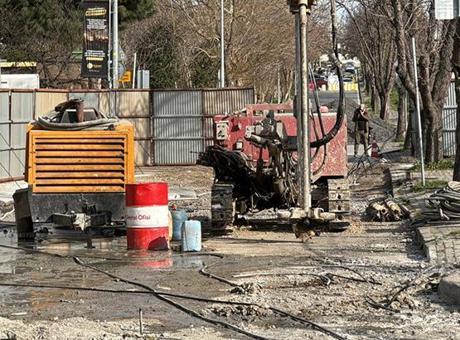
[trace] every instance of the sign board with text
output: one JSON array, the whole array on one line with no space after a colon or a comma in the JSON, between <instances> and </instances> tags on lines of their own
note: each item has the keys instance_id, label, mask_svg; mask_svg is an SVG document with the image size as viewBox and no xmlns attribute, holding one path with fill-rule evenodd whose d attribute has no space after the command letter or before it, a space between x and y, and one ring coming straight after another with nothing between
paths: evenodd
<instances>
[{"instance_id":1,"label":"sign board with text","mask_svg":"<svg viewBox=\"0 0 460 340\"><path fill-rule=\"evenodd\" d=\"M84 10L84 41L81 74L83 78L108 78L108 64L109 42L109 2L92 0L93 1L84 1L82 5Z\"/></svg>"}]
</instances>

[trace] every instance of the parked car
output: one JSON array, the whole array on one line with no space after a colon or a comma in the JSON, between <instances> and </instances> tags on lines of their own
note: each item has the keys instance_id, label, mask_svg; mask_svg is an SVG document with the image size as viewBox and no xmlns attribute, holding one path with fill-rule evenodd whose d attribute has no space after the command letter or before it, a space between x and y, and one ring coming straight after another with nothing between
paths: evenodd
<instances>
[{"instance_id":1,"label":"parked car","mask_svg":"<svg viewBox=\"0 0 460 340\"><path fill-rule=\"evenodd\" d=\"M347 63L345 66L345 72L349 72L350 73L355 74L356 70L354 64L352 63Z\"/></svg>"},{"instance_id":2,"label":"parked car","mask_svg":"<svg viewBox=\"0 0 460 340\"><path fill-rule=\"evenodd\" d=\"M316 84L317 88L320 89L325 85L327 89L328 82L326 77L321 75L315 74L314 73L314 77ZM315 82L311 81L309 87L310 89L314 89L314 83Z\"/></svg>"}]
</instances>

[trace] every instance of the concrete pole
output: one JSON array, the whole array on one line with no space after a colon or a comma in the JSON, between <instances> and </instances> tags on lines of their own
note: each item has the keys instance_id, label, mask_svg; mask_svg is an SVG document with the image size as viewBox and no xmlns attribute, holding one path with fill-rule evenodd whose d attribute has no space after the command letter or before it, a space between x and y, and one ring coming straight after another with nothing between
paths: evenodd
<instances>
[{"instance_id":1,"label":"concrete pole","mask_svg":"<svg viewBox=\"0 0 460 340\"><path fill-rule=\"evenodd\" d=\"M419 93L418 78L417 60L416 49L416 42L415 37L412 37L413 60L414 66L414 74L416 90L416 98L417 120L417 128L419 143L420 160L421 166L421 170L422 184L424 187L426 183L425 176L424 154L423 145L423 140L421 120L420 103Z\"/></svg>"},{"instance_id":2,"label":"concrete pole","mask_svg":"<svg viewBox=\"0 0 460 340\"><path fill-rule=\"evenodd\" d=\"M137 66L137 54L135 51L134 56L133 68L132 81L132 87L133 89L136 88L136 83L135 85L136 80Z\"/></svg>"},{"instance_id":3,"label":"concrete pole","mask_svg":"<svg viewBox=\"0 0 460 340\"><path fill-rule=\"evenodd\" d=\"M304 0L300 0L299 10L300 28L300 73L301 92L301 110L302 140L302 154L301 175L303 179L302 184L303 186L302 191L303 195L301 203L301 208L308 213L311 207L311 197L310 154L310 137L309 114L309 103L308 68L308 1Z\"/></svg>"},{"instance_id":4,"label":"concrete pole","mask_svg":"<svg viewBox=\"0 0 460 340\"><path fill-rule=\"evenodd\" d=\"M221 88L225 88L225 33L224 29L225 27L224 18L225 20L224 11L224 0L221 0L221 52L221 60L220 81L220 86Z\"/></svg>"},{"instance_id":5,"label":"concrete pole","mask_svg":"<svg viewBox=\"0 0 460 340\"><path fill-rule=\"evenodd\" d=\"M118 0L113 0L113 21L112 19L113 27L112 31L113 39L113 45L112 49L113 59L113 66L112 70L113 88L116 89L118 88L119 81L118 68L119 64L118 53L119 40L118 35Z\"/></svg>"}]
</instances>

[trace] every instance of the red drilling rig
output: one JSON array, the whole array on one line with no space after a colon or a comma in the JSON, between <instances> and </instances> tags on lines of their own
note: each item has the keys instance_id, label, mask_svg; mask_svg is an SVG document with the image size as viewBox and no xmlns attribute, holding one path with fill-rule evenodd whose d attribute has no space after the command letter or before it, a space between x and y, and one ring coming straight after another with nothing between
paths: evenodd
<instances>
[{"instance_id":1,"label":"red drilling rig","mask_svg":"<svg viewBox=\"0 0 460 340\"><path fill-rule=\"evenodd\" d=\"M215 116L214 121L214 145L209 147L199 158L198 164L214 167L215 181L212 191L212 223L214 231L224 230L235 224L291 224L297 236L309 236L320 230L342 231L350 225L346 218L350 213L350 195L347 177L347 131L345 115L343 111L344 91L340 64L336 61L337 72L340 81L339 106L336 113L329 113L327 108L321 107L315 95L316 110L310 110L309 89L309 70L307 56L307 30L308 16L314 1L300 0L295 1L291 0L288 4L296 19L296 68L298 83L296 87L298 91L293 105L285 104L278 105L268 104L250 105L243 110L229 115ZM335 2L332 1L331 11L333 24L333 41L337 61L338 56L335 32Z\"/></svg>"}]
</instances>

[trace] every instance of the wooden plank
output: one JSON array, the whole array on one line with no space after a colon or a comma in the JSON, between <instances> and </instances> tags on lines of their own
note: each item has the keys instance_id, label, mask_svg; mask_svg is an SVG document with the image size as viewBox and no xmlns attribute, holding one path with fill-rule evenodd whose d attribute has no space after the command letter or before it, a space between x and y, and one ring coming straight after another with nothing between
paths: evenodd
<instances>
[{"instance_id":1,"label":"wooden plank","mask_svg":"<svg viewBox=\"0 0 460 340\"><path fill-rule=\"evenodd\" d=\"M110 157L114 158L119 157L124 157L124 153L119 151L38 151L34 154L37 158L40 157L85 157L83 158L90 157Z\"/></svg>"},{"instance_id":2,"label":"wooden plank","mask_svg":"<svg viewBox=\"0 0 460 340\"><path fill-rule=\"evenodd\" d=\"M36 172L36 179L57 178L61 178L65 176L65 178L120 178L124 178L124 172Z\"/></svg>"},{"instance_id":3,"label":"wooden plank","mask_svg":"<svg viewBox=\"0 0 460 340\"><path fill-rule=\"evenodd\" d=\"M115 150L113 151L118 150L122 151L124 149L123 145L100 145L96 144L92 145L84 144L66 144L56 145L36 144L36 146L35 147L37 151L44 150Z\"/></svg>"},{"instance_id":4,"label":"wooden plank","mask_svg":"<svg viewBox=\"0 0 460 340\"><path fill-rule=\"evenodd\" d=\"M36 138L35 141L38 144L60 144L58 143L66 144L70 143L76 144L74 143L88 144L92 143L97 144L122 144L124 143L124 139L115 139L111 138L103 139L92 139L84 138L86 139L76 138Z\"/></svg>"},{"instance_id":5,"label":"wooden plank","mask_svg":"<svg viewBox=\"0 0 460 340\"><path fill-rule=\"evenodd\" d=\"M36 165L36 171L60 171L65 177L65 173L73 171L112 171L110 170L117 171L123 171L125 167L118 165L68 165L64 167L60 165Z\"/></svg>"},{"instance_id":6,"label":"wooden plank","mask_svg":"<svg viewBox=\"0 0 460 340\"><path fill-rule=\"evenodd\" d=\"M102 157L94 158L64 158L60 157L56 158L44 158L36 157L36 164L124 164L124 160L122 157L118 158L100 158Z\"/></svg>"},{"instance_id":7,"label":"wooden plank","mask_svg":"<svg viewBox=\"0 0 460 340\"><path fill-rule=\"evenodd\" d=\"M106 186L102 185L96 186L48 186L42 187L34 185L33 190L34 193L65 193L70 192L75 193L84 192L88 193L101 192L124 192L124 186Z\"/></svg>"},{"instance_id":8,"label":"wooden plank","mask_svg":"<svg viewBox=\"0 0 460 340\"><path fill-rule=\"evenodd\" d=\"M124 185L123 179L119 179L89 178L69 179L39 179L36 181L36 185L43 185L41 186L50 185L94 185L94 186L102 184L107 184Z\"/></svg>"}]
</instances>

